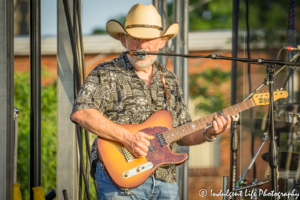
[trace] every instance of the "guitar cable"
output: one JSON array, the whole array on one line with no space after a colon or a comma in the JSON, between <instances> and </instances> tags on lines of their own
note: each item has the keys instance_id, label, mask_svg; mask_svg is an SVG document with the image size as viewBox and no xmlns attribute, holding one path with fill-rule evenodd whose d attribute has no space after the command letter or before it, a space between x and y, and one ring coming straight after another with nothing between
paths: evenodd
<instances>
[{"instance_id":1,"label":"guitar cable","mask_svg":"<svg viewBox=\"0 0 300 200\"><path fill-rule=\"evenodd\" d=\"M132 192L128 192L131 190L126 188L122 188L120 189L125 191L123 192L129 196L132 195L134 195L137 200L139 200L137 196ZM153 174L151 175L153 182L152 192L151 193L153 194L155 186L155 178ZM153 198L151 196L149 200Z\"/></svg>"},{"instance_id":2,"label":"guitar cable","mask_svg":"<svg viewBox=\"0 0 300 200\"><path fill-rule=\"evenodd\" d=\"M129 192L129 189L121 189L124 190L124 193L129 196L132 195L134 195L137 200L139 200L137 196L132 192Z\"/></svg>"}]
</instances>

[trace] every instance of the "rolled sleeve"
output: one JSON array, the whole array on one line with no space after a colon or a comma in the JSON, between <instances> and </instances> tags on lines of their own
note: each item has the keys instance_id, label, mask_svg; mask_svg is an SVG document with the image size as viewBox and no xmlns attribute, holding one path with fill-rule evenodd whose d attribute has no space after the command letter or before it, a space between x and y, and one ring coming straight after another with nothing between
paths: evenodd
<instances>
[{"instance_id":1,"label":"rolled sleeve","mask_svg":"<svg viewBox=\"0 0 300 200\"><path fill-rule=\"evenodd\" d=\"M74 112L85 109L96 109L100 111L100 112L103 111L103 106L101 106L103 99L104 101L105 91L105 85L101 84L101 80L97 69L96 67L88 76L85 81L83 85L82 85L74 102L73 107L71 114L71 116Z\"/></svg>"}]
</instances>

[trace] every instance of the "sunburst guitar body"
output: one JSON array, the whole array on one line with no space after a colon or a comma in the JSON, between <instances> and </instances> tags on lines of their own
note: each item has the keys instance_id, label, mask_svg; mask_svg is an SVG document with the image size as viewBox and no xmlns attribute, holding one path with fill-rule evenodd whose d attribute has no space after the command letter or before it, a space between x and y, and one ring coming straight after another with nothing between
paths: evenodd
<instances>
[{"instance_id":1,"label":"sunburst guitar body","mask_svg":"<svg viewBox=\"0 0 300 200\"><path fill-rule=\"evenodd\" d=\"M98 150L105 166L111 178L122 188L130 188L138 186L146 180L158 166L165 164L179 164L184 162L188 158L187 154L181 153L180 154L170 151L168 142L162 146L159 141L159 135L169 130L173 129L172 124L172 118L168 111L162 110L156 112L149 117L146 121L141 124L132 125L126 124L120 125L130 131L134 132L141 131L153 136L155 138L150 141L151 145L146 157L135 159L132 154L120 143L100 138L97 141Z\"/></svg>"},{"instance_id":2,"label":"sunburst guitar body","mask_svg":"<svg viewBox=\"0 0 300 200\"><path fill-rule=\"evenodd\" d=\"M211 126L211 123L214 117L224 113L231 116L258 105L265 105L269 104L269 93L261 93L257 94L254 94L253 98L222 110L181 126L173 129L172 124L172 117L168 111L164 110L157 111L153 114L144 122L140 124L122 124L121 126L130 131L135 132L140 131L148 134L154 137L150 142L149 150L146 157L140 158L136 158L120 143L102 138L98 137L97 144L98 151L109 175L116 184L122 188L131 188L136 187L143 183L159 166L167 164L180 164L187 160L188 156L184 153L175 153L170 150L169 145L171 143L179 140L185 136L190 134L198 130ZM286 98L289 94L285 91L276 91L274 94L274 101L280 98Z\"/></svg>"}]
</instances>

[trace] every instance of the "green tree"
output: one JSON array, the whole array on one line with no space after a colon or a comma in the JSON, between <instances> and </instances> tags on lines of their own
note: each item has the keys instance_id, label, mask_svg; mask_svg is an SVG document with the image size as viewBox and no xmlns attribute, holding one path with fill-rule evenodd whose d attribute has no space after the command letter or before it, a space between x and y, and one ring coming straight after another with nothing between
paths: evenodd
<instances>
[{"instance_id":1,"label":"green tree","mask_svg":"<svg viewBox=\"0 0 300 200\"><path fill-rule=\"evenodd\" d=\"M17 172L17 180L20 185L22 199L29 199L30 189L30 114L30 77L28 72L16 72L14 77L15 81L15 107L18 107L20 111L18 123L18 149ZM47 86L42 86L41 93L42 124L41 125L41 158L42 180L42 185L45 194L51 189L56 187L56 82Z\"/></svg>"},{"instance_id":2,"label":"green tree","mask_svg":"<svg viewBox=\"0 0 300 200\"><path fill-rule=\"evenodd\" d=\"M189 77L189 90L190 98L194 99L200 97L203 99L200 103L196 105L195 109L199 111L200 110L211 113L218 111L227 107L230 105L230 95L224 95L224 89L230 90L231 84L230 85L231 72L224 72L220 69L207 69L204 73L191 74Z\"/></svg>"}]
</instances>

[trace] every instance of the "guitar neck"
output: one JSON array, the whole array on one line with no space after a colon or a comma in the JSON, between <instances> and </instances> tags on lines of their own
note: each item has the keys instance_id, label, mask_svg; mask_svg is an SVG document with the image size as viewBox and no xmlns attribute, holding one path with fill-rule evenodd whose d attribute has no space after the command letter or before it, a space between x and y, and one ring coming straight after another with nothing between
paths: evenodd
<instances>
[{"instance_id":1,"label":"guitar neck","mask_svg":"<svg viewBox=\"0 0 300 200\"><path fill-rule=\"evenodd\" d=\"M248 99L250 100L245 101L229 107L217 112L211 114L194 121L183 125L174 129L168 131L164 133L163 134L164 140L165 138L166 143L171 143L179 140L185 136L202 129L210 127L214 117L218 116L223 113L229 115L227 116L232 116L239 113L243 111L251 108L255 106L255 104L252 99Z\"/></svg>"}]
</instances>

